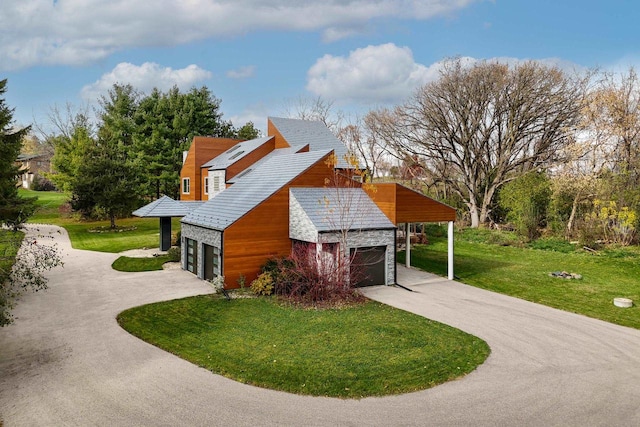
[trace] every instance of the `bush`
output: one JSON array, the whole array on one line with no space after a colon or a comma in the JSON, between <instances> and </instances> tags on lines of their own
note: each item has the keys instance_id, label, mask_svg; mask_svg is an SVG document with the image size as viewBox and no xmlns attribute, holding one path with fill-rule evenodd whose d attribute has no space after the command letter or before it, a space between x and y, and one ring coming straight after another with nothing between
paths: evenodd
<instances>
[{"instance_id":1,"label":"bush","mask_svg":"<svg viewBox=\"0 0 640 427\"><path fill-rule=\"evenodd\" d=\"M252 292L258 295L262 295L267 296L273 294L274 288L274 282L273 278L271 274L267 272L263 272L251 283L250 287Z\"/></svg>"},{"instance_id":2,"label":"bush","mask_svg":"<svg viewBox=\"0 0 640 427\"><path fill-rule=\"evenodd\" d=\"M315 245L298 244L293 246L291 257L279 260L277 276L274 282L274 293L295 302L310 305L330 305L361 301L365 298L355 290L355 286L363 277L363 268L358 264L356 255L347 258L340 255L336 248L334 253L323 251L323 256L317 257Z\"/></svg>"},{"instance_id":3,"label":"bush","mask_svg":"<svg viewBox=\"0 0 640 427\"><path fill-rule=\"evenodd\" d=\"M540 236L539 228L546 225L547 209L550 202L551 191L550 178L543 172L530 172L506 184L501 190L499 194L499 203L507 212L507 219L515 223L518 233L530 240L534 240Z\"/></svg>"},{"instance_id":4,"label":"bush","mask_svg":"<svg viewBox=\"0 0 640 427\"><path fill-rule=\"evenodd\" d=\"M55 191L56 189L55 185L49 180L43 177L37 176L35 176L32 185L31 189L35 191Z\"/></svg>"},{"instance_id":5,"label":"bush","mask_svg":"<svg viewBox=\"0 0 640 427\"><path fill-rule=\"evenodd\" d=\"M180 248L175 247L171 247L167 252L168 260L168 262L179 262L181 259L181 252Z\"/></svg>"}]
</instances>

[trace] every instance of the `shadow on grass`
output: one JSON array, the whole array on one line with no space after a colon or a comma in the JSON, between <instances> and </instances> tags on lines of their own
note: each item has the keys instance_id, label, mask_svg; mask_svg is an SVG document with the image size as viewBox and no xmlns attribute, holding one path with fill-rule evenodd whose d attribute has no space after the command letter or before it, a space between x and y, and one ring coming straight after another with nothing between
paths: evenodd
<instances>
[{"instance_id":1,"label":"shadow on grass","mask_svg":"<svg viewBox=\"0 0 640 427\"><path fill-rule=\"evenodd\" d=\"M411 247L411 265L425 271L445 277L447 276L447 252L435 246L429 245L416 245ZM508 267L510 263L503 261L492 259L480 259L471 255L462 254L456 252L454 258L454 270L456 277L463 278L470 278L479 275L484 274L488 271L500 269ZM405 251L399 251L397 254L397 264L404 264L406 259Z\"/></svg>"}]
</instances>

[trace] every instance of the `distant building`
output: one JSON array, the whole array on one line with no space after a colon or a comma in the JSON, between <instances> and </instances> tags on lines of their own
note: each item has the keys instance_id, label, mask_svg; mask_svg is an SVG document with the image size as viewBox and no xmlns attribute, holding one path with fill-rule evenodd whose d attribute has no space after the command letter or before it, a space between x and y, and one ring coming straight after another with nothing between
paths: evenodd
<instances>
[{"instance_id":1,"label":"distant building","mask_svg":"<svg viewBox=\"0 0 640 427\"><path fill-rule=\"evenodd\" d=\"M51 172L51 154L20 154L17 159L20 169L20 175L18 181L19 186L26 189L32 189L35 178L44 178L44 174Z\"/></svg>"}]
</instances>

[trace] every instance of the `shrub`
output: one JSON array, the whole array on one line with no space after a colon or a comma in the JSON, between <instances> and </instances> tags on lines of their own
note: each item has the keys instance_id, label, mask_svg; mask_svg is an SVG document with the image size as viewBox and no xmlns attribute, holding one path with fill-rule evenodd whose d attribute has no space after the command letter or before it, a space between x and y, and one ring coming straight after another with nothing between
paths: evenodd
<instances>
[{"instance_id":1,"label":"shrub","mask_svg":"<svg viewBox=\"0 0 640 427\"><path fill-rule=\"evenodd\" d=\"M507 210L507 219L514 222L518 233L532 241L540 236L539 228L546 225L547 209L550 202L551 191L550 178L543 172L530 172L506 184L501 190L499 194L499 200L500 206Z\"/></svg>"},{"instance_id":2,"label":"shrub","mask_svg":"<svg viewBox=\"0 0 640 427\"><path fill-rule=\"evenodd\" d=\"M262 295L267 296L273 294L274 288L274 282L273 278L271 274L267 272L263 272L251 283L250 287L252 292L258 295Z\"/></svg>"},{"instance_id":3,"label":"shrub","mask_svg":"<svg viewBox=\"0 0 640 427\"><path fill-rule=\"evenodd\" d=\"M301 244L293 245L291 257L279 260L277 278L274 283L274 290L276 294L299 303L317 305L359 301L363 300L363 296L355 290L355 286L363 277L363 268L358 264L357 256L343 257L337 249L337 245L331 246L318 257L315 245Z\"/></svg>"},{"instance_id":4,"label":"shrub","mask_svg":"<svg viewBox=\"0 0 640 427\"><path fill-rule=\"evenodd\" d=\"M180 248L175 247L171 247L167 252L168 260L168 262L179 262L181 259L181 252Z\"/></svg>"},{"instance_id":5,"label":"shrub","mask_svg":"<svg viewBox=\"0 0 640 427\"><path fill-rule=\"evenodd\" d=\"M38 176L35 176L32 184L32 188L31 189L35 191L55 191L56 189L55 185L52 182L46 178Z\"/></svg>"}]
</instances>

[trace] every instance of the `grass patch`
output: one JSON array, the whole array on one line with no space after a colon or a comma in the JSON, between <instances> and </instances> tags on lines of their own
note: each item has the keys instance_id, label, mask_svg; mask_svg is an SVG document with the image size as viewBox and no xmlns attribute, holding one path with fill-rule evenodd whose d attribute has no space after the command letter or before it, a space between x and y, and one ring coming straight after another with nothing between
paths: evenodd
<instances>
[{"instance_id":1,"label":"grass patch","mask_svg":"<svg viewBox=\"0 0 640 427\"><path fill-rule=\"evenodd\" d=\"M19 194L21 197L28 198L36 197L36 210L28 222L33 223L43 223L60 225L64 218L69 216L61 212L61 208L67 203L69 198L67 194L61 192L49 191L35 191L23 189L19 189Z\"/></svg>"},{"instance_id":2,"label":"grass patch","mask_svg":"<svg viewBox=\"0 0 640 427\"><path fill-rule=\"evenodd\" d=\"M61 207L67 202L68 197L65 193L49 192L39 192L27 190L19 190L22 197L38 197L36 202L38 209L28 222L35 223L44 223L62 226L67 230L73 248L78 249L114 253L132 249L145 248L155 248L159 246L159 218L139 218L135 217L116 220L118 231L95 232L107 229L109 225L109 220L97 221L81 221L70 214L61 212ZM180 229L180 218L172 218L172 230L174 234Z\"/></svg>"},{"instance_id":3,"label":"grass patch","mask_svg":"<svg viewBox=\"0 0 640 427\"><path fill-rule=\"evenodd\" d=\"M6 281L13 265L19 248L24 237L24 233L19 231L17 233L10 230L0 229L0 286Z\"/></svg>"},{"instance_id":4,"label":"grass patch","mask_svg":"<svg viewBox=\"0 0 640 427\"><path fill-rule=\"evenodd\" d=\"M162 270L163 268L163 264L171 260L167 254L154 257L131 257L121 256L112 263L112 268L118 271L127 272L138 272Z\"/></svg>"},{"instance_id":5,"label":"grass patch","mask_svg":"<svg viewBox=\"0 0 640 427\"><path fill-rule=\"evenodd\" d=\"M563 252L480 243L466 239L457 233L455 252L455 274L460 281L481 288L509 295L563 310L581 314L625 326L640 328L640 309L636 306L625 309L616 308L612 302L614 297L626 297L640 302L640 266L635 249L613 250L610 257L605 250L598 255L579 251ZM447 262L447 245L445 239L431 239L431 246L417 245L411 252L411 265L445 277ZM552 271L563 271L582 274L583 280L566 280L547 276ZM398 252L398 263L404 263L405 252Z\"/></svg>"},{"instance_id":6,"label":"grass patch","mask_svg":"<svg viewBox=\"0 0 640 427\"><path fill-rule=\"evenodd\" d=\"M236 299L227 301L214 295L206 295L136 307L123 312L117 318L123 328L142 339L211 371L244 383L299 394L352 398L396 394L425 389L469 373L486 359L490 350L484 341L449 326L374 302L341 309L313 310L281 305L273 298Z\"/></svg>"}]
</instances>

